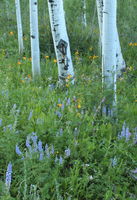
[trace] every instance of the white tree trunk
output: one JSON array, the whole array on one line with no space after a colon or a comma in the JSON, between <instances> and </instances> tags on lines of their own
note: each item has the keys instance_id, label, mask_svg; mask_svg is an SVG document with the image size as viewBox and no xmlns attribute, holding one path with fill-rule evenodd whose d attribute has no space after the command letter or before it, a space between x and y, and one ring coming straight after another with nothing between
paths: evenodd
<instances>
[{"instance_id":1,"label":"white tree trunk","mask_svg":"<svg viewBox=\"0 0 137 200\"><path fill-rule=\"evenodd\" d=\"M113 106L115 106L116 102L116 66L117 60L116 62L117 38L116 19L116 12L117 4L116 0L104 0L103 13L103 18L102 37L102 73L103 83L105 90L111 93L110 97L110 104ZM113 115L113 111L106 107L107 110L104 112L107 114ZM109 113L107 112L111 112L112 111L112 113Z\"/></svg>"},{"instance_id":2,"label":"white tree trunk","mask_svg":"<svg viewBox=\"0 0 137 200\"><path fill-rule=\"evenodd\" d=\"M7 19L9 20L10 13L9 8L9 1L7 0L5 1L6 7L6 11Z\"/></svg>"},{"instance_id":3,"label":"white tree trunk","mask_svg":"<svg viewBox=\"0 0 137 200\"><path fill-rule=\"evenodd\" d=\"M122 54L120 42L118 33L118 29L117 31L117 50L116 54L117 62L117 74L118 76L121 75L122 71L122 68L123 70L126 66L125 61Z\"/></svg>"},{"instance_id":4,"label":"white tree trunk","mask_svg":"<svg viewBox=\"0 0 137 200\"><path fill-rule=\"evenodd\" d=\"M82 22L85 27L87 26L87 22L86 13L86 8L87 8L86 4L86 0L82 0L83 8L83 13Z\"/></svg>"},{"instance_id":5,"label":"white tree trunk","mask_svg":"<svg viewBox=\"0 0 137 200\"><path fill-rule=\"evenodd\" d=\"M71 79L73 84L74 82L74 73L72 61L71 56L69 41L66 28L65 17L63 5L63 0L48 0L48 4L50 20L52 34L54 45L56 55L58 66L59 82L62 84L64 84L64 82L67 76L70 75L71 75L72 79Z\"/></svg>"},{"instance_id":6,"label":"white tree trunk","mask_svg":"<svg viewBox=\"0 0 137 200\"><path fill-rule=\"evenodd\" d=\"M23 37L22 24L21 15L20 0L15 0L16 12L17 23L18 37L19 51L20 54L22 54L24 49L23 41Z\"/></svg>"},{"instance_id":7,"label":"white tree trunk","mask_svg":"<svg viewBox=\"0 0 137 200\"><path fill-rule=\"evenodd\" d=\"M102 39L102 31L103 17L103 0L96 0L97 8L98 22L99 26L100 36L99 43L100 41L100 48L102 45L101 46L102 41L101 43Z\"/></svg>"},{"instance_id":8,"label":"white tree trunk","mask_svg":"<svg viewBox=\"0 0 137 200\"><path fill-rule=\"evenodd\" d=\"M38 5L37 0L30 0L30 26L31 42L31 49L32 65L32 70L33 78L36 79L39 77L40 77L40 56L39 39L38 22Z\"/></svg>"},{"instance_id":9,"label":"white tree trunk","mask_svg":"<svg viewBox=\"0 0 137 200\"><path fill-rule=\"evenodd\" d=\"M117 75L121 75L121 70L125 68L126 67L125 62L123 58L123 57L122 53L119 39L118 30L115 31L117 31L116 35L117 39L117 45L116 43L117 47L116 51L117 63ZM103 12L104 0L96 0L97 8L98 20L100 33L100 37L99 44L101 50L102 47L102 32L103 16Z\"/></svg>"}]
</instances>

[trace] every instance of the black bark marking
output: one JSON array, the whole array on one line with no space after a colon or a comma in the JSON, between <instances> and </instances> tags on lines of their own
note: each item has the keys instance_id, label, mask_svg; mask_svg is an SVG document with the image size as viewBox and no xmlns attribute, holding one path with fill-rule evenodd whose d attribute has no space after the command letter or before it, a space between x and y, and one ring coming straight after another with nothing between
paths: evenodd
<instances>
[{"instance_id":1,"label":"black bark marking","mask_svg":"<svg viewBox=\"0 0 137 200\"><path fill-rule=\"evenodd\" d=\"M61 39L58 44L57 47L58 50L65 56L67 53L67 49L68 43L65 41Z\"/></svg>"},{"instance_id":2,"label":"black bark marking","mask_svg":"<svg viewBox=\"0 0 137 200\"><path fill-rule=\"evenodd\" d=\"M35 36L33 35L30 36L32 37L30 38L35 39Z\"/></svg>"}]
</instances>

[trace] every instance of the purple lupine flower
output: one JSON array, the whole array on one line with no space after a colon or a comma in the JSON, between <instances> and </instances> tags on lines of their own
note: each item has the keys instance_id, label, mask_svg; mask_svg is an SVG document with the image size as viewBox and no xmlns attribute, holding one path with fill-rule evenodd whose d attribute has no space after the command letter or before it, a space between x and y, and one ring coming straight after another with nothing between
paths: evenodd
<instances>
[{"instance_id":1,"label":"purple lupine flower","mask_svg":"<svg viewBox=\"0 0 137 200\"><path fill-rule=\"evenodd\" d=\"M8 165L6 173L6 178L5 183L9 191L10 187L12 178L12 166L11 161Z\"/></svg>"},{"instance_id":2,"label":"purple lupine flower","mask_svg":"<svg viewBox=\"0 0 137 200\"><path fill-rule=\"evenodd\" d=\"M71 153L70 149L69 148L65 150L65 153L66 157L69 157Z\"/></svg>"},{"instance_id":3,"label":"purple lupine flower","mask_svg":"<svg viewBox=\"0 0 137 200\"><path fill-rule=\"evenodd\" d=\"M33 113L33 112L34 111L30 111L28 118L29 121L32 117Z\"/></svg>"},{"instance_id":4,"label":"purple lupine flower","mask_svg":"<svg viewBox=\"0 0 137 200\"><path fill-rule=\"evenodd\" d=\"M137 174L137 167L135 170L131 170L132 173Z\"/></svg>"},{"instance_id":5,"label":"purple lupine flower","mask_svg":"<svg viewBox=\"0 0 137 200\"><path fill-rule=\"evenodd\" d=\"M61 155L59 159L59 164L62 165L63 163L63 159Z\"/></svg>"},{"instance_id":6,"label":"purple lupine flower","mask_svg":"<svg viewBox=\"0 0 137 200\"><path fill-rule=\"evenodd\" d=\"M39 140L38 145L38 149L40 153L40 155L39 160L43 160L43 151L42 142L43 141Z\"/></svg>"},{"instance_id":7,"label":"purple lupine flower","mask_svg":"<svg viewBox=\"0 0 137 200\"><path fill-rule=\"evenodd\" d=\"M118 135L119 140L120 139L124 137L125 137L126 141L128 141L131 135L130 131L129 133L129 129L130 128L126 127L126 123L124 122L123 124L121 133Z\"/></svg>"},{"instance_id":8,"label":"purple lupine flower","mask_svg":"<svg viewBox=\"0 0 137 200\"><path fill-rule=\"evenodd\" d=\"M117 165L117 158L115 157L111 159L111 164L113 167Z\"/></svg>"},{"instance_id":9,"label":"purple lupine flower","mask_svg":"<svg viewBox=\"0 0 137 200\"><path fill-rule=\"evenodd\" d=\"M62 117L62 116L61 112L57 111L56 110L56 114L59 118Z\"/></svg>"},{"instance_id":10,"label":"purple lupine flower","mask_svg":"<svg viewBox=\"0 0 137 200\"><path fill-rule=\"evenodd\" d=\"M6 127L10 129L10 131L11 131L13 127L12 128L12 124L10 124Z\"/></svg>"},{"instance_id":11,"label":"purple lupine flower","mask_svg":"<svg viewBox=\"0 0 137 200\"><path fill-rule=\"evenodd\" d=\"M127 126L125 134L126 140L127 142L130 138L131 134L131 132L129 132L129 128Z\"/></svg>"},{"instance_id":12,"label":"purple lupine flower","mask_svg":"<svg viewBox=\"0 0 137 200\"><path fill-rule=\"evenodd\" d=\"M18 145L16 145L16 151L17 155L22 156L22 161L24 158L23 153L21 151Z\"/></svg>"},{"instance_id":13,"label":"purple lupine flower","mask_svg":"<svg viewBox=\"0 0 137 200\"><path fill-rule=\"evenodd\" d=\"M62 136L63 134L63 129L61 127L59 130L59 135Z\"/></svg>"},{"instance_id":14,"label":"purple lupine flower","mask_svg":"<svg viewBox=\"0 0 137 200\"><path fill-rule=\"evenodd\" d=\"M65 106L63 105L65 104L62 104L61 109L63 111Z\"/></svg>"},{"instance_id":15,"label":"purple lupine flower","mask_svg":"<svg viewBox=\"0 0 137 200\"><path fill-rule=\"evenodd\" d=\"M38 148L39 152L42 152L43 151L42 142L40 139L38 142Z\"/></svg>"},{"instance_id":16,"label":"purple lupine flower","mask_svg":"<svg viewBox=\"0 0 137 200\"><path fill-rule=\"evenodd\" d=\"M32 148L30 144L30 139L31 138L27 137L26 142L26 147L30 150L28 151L32 152Z\"/></svg>"},{"instance_id":17,"label":"purple lupine flower","mask_svg":"<svg viewBox=\"0 0 137 200\"><path fill-rule=\"evenodd\" d=\"M55 150L54 152L54 146L52 144L51 149L51 154L54 154Z\"/></svg>"},{"instance_id":18,"label":"purple lupine flower","mask_svg":"<svg viewBox=\"0 0 137 200\"><path fill-rule=\"evenodd\" d=\"M45 147L45 153L47 151L49 147L48 148L48 144L46 144Z\"/></svg>"},{"instance_id":19,"label":"purple lupine flower","mask_svg":"<svg viewBox=\"0 0 137 200\"><path fill-rule=\"evenodd\" d=\"M0 119L0 128L2 125L2 119Z\"/></svg>"},{"instance_id":20,"label":"purple lupine flower","mask_svg":"<svg viewBox=\"0 0 137 200\"><path fill-rule=\"evenodd\" d=\"M55 159L55 163L59 162L58 161L58 157L56 155Z\"/></svg>"},{"instance_id":21,"label":"purple lupine flower","mask_svg":"<svg viewBox=\"0 0 137 200\"><path fill-rule=\"evenodd\" d=\"M20 155L18 156L22 155L22 153L18 145L16 145L16 151L17 155Z\"/></svg>"},{"instance_id":22,"label":"purple lupine flower","mask_svg":"<svg viewBox=\"0 0 137 200\"><path fill-rule=\"evenodd\" d=\"M38 138L35 132L32 132L31 138L33 142L34 148L35 153L36 152L38 148L37 144L37 140Z\"/></svg>"},{"instance_id":23,"label":"purple lupine flower","mask_svg":"<svg viewBox=\"0 0 137 200\"><path fill-rule=\"evenodd\" d=\"M67 98L66 106L67 104L67 106L71 104L70 98Z\"/></svg>"}]
</instances>

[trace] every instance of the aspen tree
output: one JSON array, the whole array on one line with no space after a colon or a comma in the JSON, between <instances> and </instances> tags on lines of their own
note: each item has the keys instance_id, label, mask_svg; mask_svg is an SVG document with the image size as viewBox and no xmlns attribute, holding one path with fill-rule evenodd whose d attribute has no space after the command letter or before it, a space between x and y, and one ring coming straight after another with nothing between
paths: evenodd
<instances>
[{"instance_id":1,"label":"aspen tree","mask_svg":"<svg viewBox=\"0 0 137 200\"><path fill-rule=\"evenodd\" d=\"M17 23L18 37L19 51L20 54L22 54L24 49L23 38L22 22L21 17L21 11L20 4L20 0L15 0L16 12Z\"/></svg>"},{"instance_id":2,"label":"aspen tree","mask_svg":"<svg viewBox=\"0 0 137 200\"><path fill-rule=\"evenodd\" d=\"M48 4L50 21L52 34L54 45L54 47L56 55L58 67L59 83L63 85L68 75L70 76L72 81L70 82L74 83L74 73L73 66L72 62L70 49L69 40L67 33L66 27L64 10L63 5L63 0L48 0Z\"/></svg>"},{"instance_id":3,"label":"aspen tree","mask_svg":"<svg viewBox=\"0 0 137 200\"><path fill-rule=\"evenodd\" d=\"M40 77L40 56L39 39L38 22L38 5L37 0L30 0L30 28L31 44L31 49L32 65L32 73L34 80Z\"/></svg>"},{"instance_id":4,"label":"aspen tree","mask_svg":"<svg viewBox=\"0 0 137 200\"><path fill-rule=\"evenodd\" d=\"M87 8L86 4L86 0L82 0L83 12L82 22L85 27L87 26L87 22L86 11L86 6Z\"/></svg>"},{"instance_id":5,"label":"aspen tree","mask_svg":"<svg viewBox=\"0 0 137 200\"><path fill-rule=\"evenodd\" d=\"M120 43L119 38L117 27L116 25L116 35L117 39L115 40L117 40L116 47L116 54L117 64L116 62L117 70L117 75L121 75L121 70L125 68L126 67L125 62L123 58L122 51L121 52L121 47ZM104 0L96 0L97 8L98 19L100 34L99 45L101 50L102 42L102 32L103 16L103 12Z\"/></svg>"},{"instance_id":6,"label":"aspen tree","mask_svg":"<svg viewBox=\"0 0 137 200\"><path fill-rule=\"evenodd\" d=\"M103 112L108 115L113 115L114 108L116 105L116 60L116 54L117 46L116 48L117 40L116 20L116 12L117 4L116 0L104 0L103 13L103 17L102 36L102 70L103 86L106 92L107 105L104 108ZM112 110L111 108L112 105Z\"/></svg>"}]
</instances>

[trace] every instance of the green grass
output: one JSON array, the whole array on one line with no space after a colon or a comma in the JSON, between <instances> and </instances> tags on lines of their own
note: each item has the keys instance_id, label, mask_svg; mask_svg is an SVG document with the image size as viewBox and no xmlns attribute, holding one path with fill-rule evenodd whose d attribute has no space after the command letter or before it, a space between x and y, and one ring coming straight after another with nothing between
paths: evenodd
<instances>
[{"instance_id":1,"label":"green grass","mask_svg":"<svg viewBox=\"0 0 137 200\"><path fill-rule=\"evenodd\" d=\"M95 29L90 39L90 32L84 41L86 33L90 30L90 23L87 30L80 32L81 26L75 21L78 31L68 23L69 30L68 31L72 37L71 41L73 61L75 69L76 79L74 87L69 83L63 88L58 87L57 65L54 62L54 55L49 26L47 26L47 35L45 36L44 28L40 21L40 33L43 38L41 41L41 59L42 79L37 83L33 82L31 76L30 45L28 28L26 23L25 42L26 51L22 57L18 55L16 26L15 17L12 12L10 16L10 21L6 20L6 16L1 9L3 24L1 21L0 40L0 118L2 122L0 126L0 199L5 200L85 200L137 200L137 187L136 180L131 174L131 170L137 169L137 150L134 135L137 124L137 82L136 78L137 74L137 63L136 59L137 47L129 47L128 42L136 42L134 28L137 26L131 18L125 17L127 21L124 24L123 19L129 11L135 14L136 1L132 1L132 4L126 1L124 9L121 2L119 6L119 17L120 35L123 52L128 67L126 71L118 81L117 87L117 120L102 115L100 108L97 113L101 101L104 97L101 84L101 58L91 59L91 56L97 55L98 49L98 31L96 20L94 26ZM47 143L49 148L45 153L42 160L39 159L40 152L36 152L30 153L28 147L26 147L26 139L34 132L37 134L38 140L42 141L43 149ZM13 166L11 189L8 191L5 185L5 179L7 167L10 161ZM121 132L124 121L132 134L128 142L124 136L120 140L118 136ZM22 152L19 157L15 150L17 144ZM70 148L70 156L66 156L64 151ZM79 50L79 56L75 55L75 50ZM71 10L68 11L68 19L70 18ZM48 59L44 58L46 54L50 57ZM10 8L14 10L12 2ZM30 141L32 148L34 143ZM133 26L131 31L130 24ZM4 0L2 5L4 9ZM24 19L28 18L24 15ZM13 36L10 32L14 32ZM91 38L91 45L89 42Z\"/></svg>"}]
</instances>

